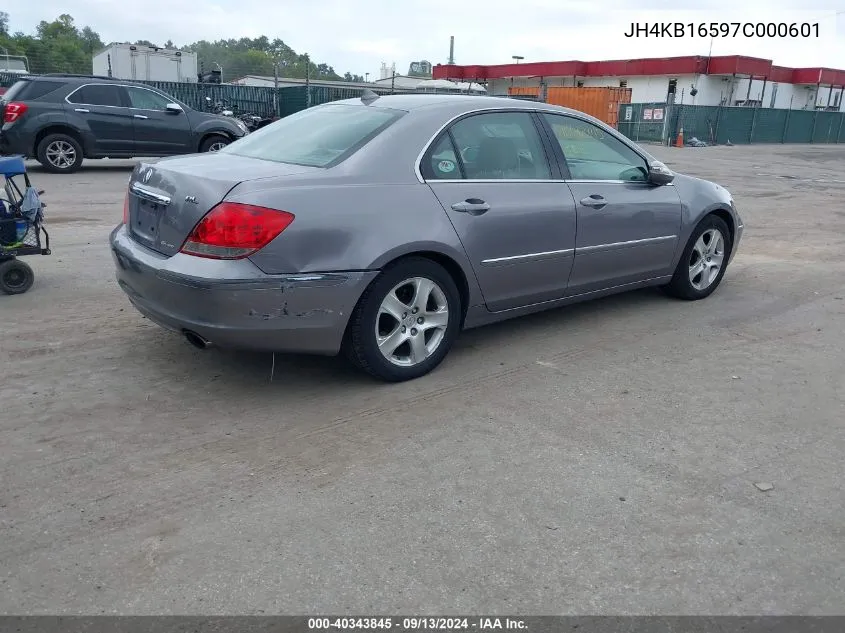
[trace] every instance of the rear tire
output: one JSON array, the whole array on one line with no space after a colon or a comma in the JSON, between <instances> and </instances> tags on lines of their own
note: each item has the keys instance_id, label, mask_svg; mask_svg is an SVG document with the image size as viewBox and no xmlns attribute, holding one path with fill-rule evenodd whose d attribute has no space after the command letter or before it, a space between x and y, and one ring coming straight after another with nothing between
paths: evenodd
<instances>
[{"instance_id":1,"label":"rear tire","mask_svg":"<svg viewBox=\"0 0 845 633\"><path fill-rule=\"evenodd\" d=\"M36 158L46 171L53 173L72 173L77 171L81 168L83 161L83 150L79 142L72 136L60 133L48 135L39 142L36 151Z\"/></svg>"},{"instance_id":2,"label":"rear tire","mask_svg":"<svg viewBox=\"0 0 845 633\"><path fill-rule=\"evenodd\" d=\"M0 290L6 294L12 295L25 293L34 285L34 273L31 267L25 263L16 259L12 259L4 262L0 263Z\"/></svg>"},{"instance_id":3,"label":"rear tire","mask_svg":"<svg viewBox=\"0 0 845 633\"><path fill-rule=\"evenodd\" d=\"M352 314L344 347L348 357L357 367L374 377L387 382L400 382L420 377L430 372L440 364L448 353L460 329L462 309L459 291L450 274L439 264L421 257L412 257L399 261L385 269L365 291Z\"/></svg>"},{"instance_id":4,"label":"rear tire","mask_svg":"<svg viewBox=\"0 0 845 633\"><path fill-rule=\"evenodd\" d=\"M663 289L668 295L685 300L698 300L706 298L717 289L725 273L732 246L730 234L727 224L720 218L714 215L708 215L702 219L691 235L679 261L671 281Z\"/></svg>"},{"instance_id":5,"label":"rear tire","mask_svg":"<svg viewBox=\"0 0 845 633\"><path fill-rule=\"evenodd\" d=\"M212 135L203 140L200 147L200 151L201 153L218 151L230 143L230 139L221 135Z\"/></svg>"}]
</instances>

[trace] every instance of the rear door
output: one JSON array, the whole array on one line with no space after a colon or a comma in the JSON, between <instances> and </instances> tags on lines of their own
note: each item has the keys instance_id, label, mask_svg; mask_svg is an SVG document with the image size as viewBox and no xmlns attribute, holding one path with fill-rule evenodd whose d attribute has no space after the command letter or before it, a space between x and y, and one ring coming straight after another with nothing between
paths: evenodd
<instances>
[{"instance_id":1,"label":"rear door","mask_svg":"<svg viewBox=\"0 0 845 633\"><path fill-rule=\"evenodd\" d=\"M565 171L569 172L567 182L576 204L578 229L573 268L567 294L576 295L637 282L670 274L672 261L678 243L682 214L680 198L674 186L657 186L647 182L647 160L616 136L589 121L569 115L545 113L539 117L547 127Z\"/></svg>"},{"instance_id":2,"label":"rear door","mask_svg":"<svg viewBox=\"0 0 845 633\"><path fill-rule=\"evenodd\" d=\"M134 129L135 154L141 156L162 156L187 153L194 151L191 127L186 112L167 110L167 105L174 102L170 98L150 89L134 86L126 86Z\"/></svg>"},{"instance_id":3,"label":"rear door","mask_svg":"<svg viewBox=\"0 0 845 633\"><path fill-rule=\"evenodd\" d=\"M564 297L573 259L576 225L574 200L547 153L533 114L526 110L488 112L469 115L452 124L435 142L424 157L421 166L422 174L444 208L456 231L471 262L489 310L500 311Z\"/></svg>"},{"instance_id":4,"label":"rear door","mask_svg":"<svg viewBox=\"0 0 845 633\"><path fill-rule=\"evenodd\" d=\"M127 105L125 92L121 86L114 84L99 84L94 83L81 86L66 97L69 120L82 120L90 131L94 153L101 154L131 154L134 146L134 131L130 112Z\"/></svg>"}]
</instances>

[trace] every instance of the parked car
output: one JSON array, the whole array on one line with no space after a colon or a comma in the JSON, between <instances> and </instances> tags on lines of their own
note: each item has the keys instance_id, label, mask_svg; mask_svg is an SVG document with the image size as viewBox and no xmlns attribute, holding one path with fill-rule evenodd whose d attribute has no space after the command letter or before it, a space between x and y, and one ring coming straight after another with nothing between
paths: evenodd
<instances>
[{"instance_id":1,"label":"parked car","mask_svg":"<svg viewBox=\"0 0 845 633\"><path fill-rule=\"evenodd\" d=\"M162 156L215 151L248 134L245 124L233 118L195 110L163 92L145 85L108 78L74 75L53 74L25 77L18 81L3 95L1 100L3 123L0 132L0 152L36 158L49 172L72 173L81 167L84 158L123 158L141 156Z\"/></svg>"},{"instance_id":2,"label":"parked car","mask_svg":"<svg viewBox=\"0 0 845 633\"><path fill-rule=\"evenodd\" d=\"M152 321L182 334L193 345L334 355L343 350L360 368L385 381L407 380L427 374L443 360L461 330L601 296L647 286L662 286L670 294L690 301L706 298L718 287L741 239L744 227L730 193L715 183L674 173L642 149L597 119L566 108L504 98L439 95L368 96L309 108L263 128L215 153L137 165L128 186L123 221L109 236L119 284L134 306Z\"/></svg>"}]
</instances>

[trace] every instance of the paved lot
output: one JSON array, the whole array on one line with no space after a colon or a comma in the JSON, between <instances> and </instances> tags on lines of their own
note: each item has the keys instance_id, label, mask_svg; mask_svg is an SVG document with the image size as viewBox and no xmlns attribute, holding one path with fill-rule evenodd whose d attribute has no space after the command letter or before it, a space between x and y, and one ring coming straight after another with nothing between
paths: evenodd
<instances>
[{"instance_id":1,"label":"paved lot","mask_svg":"<svg viewBox=\"0 0 845 633\"><path fill-rule=\"evenodd\" d=\"M106 238L120 217L128 162L95 163L71 178L32 173L46 194L54 256L30 259L38 278L28 295L0 298L0 613L209 613L442 612L675 614L842 613L845 590L845 379L845 147L759 146L653 150L677 169L718 180L735 192L747 225L744 243L720 290L704 303L679 303L647 290L466 333L441 369L419 381L393 386L370 382L334 359L277 357L271 382L271 356L199 351L141 319L115 285ZM775 485L768 493L754 487L759 481Z\"/></svg>"}]
</instances>

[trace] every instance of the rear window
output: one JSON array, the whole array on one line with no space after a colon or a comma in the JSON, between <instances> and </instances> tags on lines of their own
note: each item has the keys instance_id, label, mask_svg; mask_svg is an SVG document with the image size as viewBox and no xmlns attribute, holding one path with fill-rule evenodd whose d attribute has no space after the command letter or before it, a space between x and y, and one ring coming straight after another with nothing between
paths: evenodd
<instances>
[{"instance_id":1,"label":"rear window","mask_svg":"<svg viewBox=\"0 0 845 633\"><path fill-rule=\"evenodd\" d=\"M2 101L9 102L14 100L19 97L19 96L22 91L32 81L26 80L19 80L12 85L2 96Z\"/></svg>"},{"instance_id":2,"label":"rear window","mask_svg":"<svg viewBox=\"0 0 845 633\"><path fill-rule=\"evenodd\" d=\"M364 106L332 104L308 109L287 117L271 125L250 134L220 151L225 153L278 162L325 168L338 164L374 138L404 114L402 111Z\"/></svg>"}]
</instances>

